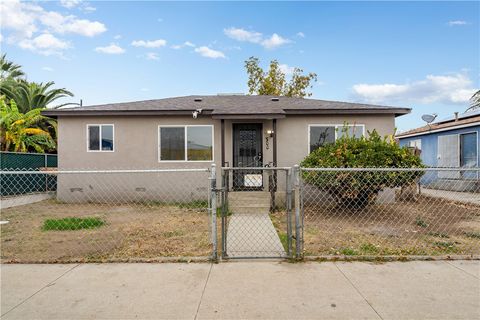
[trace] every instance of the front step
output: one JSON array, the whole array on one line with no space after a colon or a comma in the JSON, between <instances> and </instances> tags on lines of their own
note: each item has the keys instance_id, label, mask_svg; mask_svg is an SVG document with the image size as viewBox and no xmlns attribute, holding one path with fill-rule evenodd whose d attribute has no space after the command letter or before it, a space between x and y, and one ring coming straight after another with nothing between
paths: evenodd
<instances>
[{"instance_id":1,"label":"front step","mask_svg":"<svg viewBox=\"0 0 480 320\"><path fill-rule=\"evenodd\" d=\"M230 211L234 213L241 214L252 214L269 213L270 209L270 193L263 191L237 191L233 192L228 192L228 203Z\"/></svg>"}]
</instances>

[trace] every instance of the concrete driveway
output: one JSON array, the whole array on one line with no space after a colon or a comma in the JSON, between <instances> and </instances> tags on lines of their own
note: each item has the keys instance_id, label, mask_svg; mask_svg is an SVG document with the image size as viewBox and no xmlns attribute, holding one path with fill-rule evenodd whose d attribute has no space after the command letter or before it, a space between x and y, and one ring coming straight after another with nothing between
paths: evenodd
<instances>
[{"instance_id":1,"label":"concrete driveway","mask_svg":"<svg viewBox=\"0 0 480 320\"><path fill-rule=\"evenodd\" d=\"M258 261L254 262L233 262L217 264L95 264L69 265L1 265L1 309L2 319L201 319L289 319L293 318L316 319L480 319L480 261L401 262L378 264L360 262L288 263Z\"/></svg>"}]
</instances>

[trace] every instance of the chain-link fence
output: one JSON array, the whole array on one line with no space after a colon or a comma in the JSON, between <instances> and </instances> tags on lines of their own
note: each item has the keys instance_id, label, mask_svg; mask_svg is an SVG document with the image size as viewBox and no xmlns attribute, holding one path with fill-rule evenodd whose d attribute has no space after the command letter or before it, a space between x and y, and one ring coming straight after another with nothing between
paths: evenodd
<instances>
[{"instance_id":1,"label":"chain-link fence","mask_svg":"<svg viewBox=\"0 0 480 320\"><path fill-rule=\"evenodd\" d=\"M0 196L9 196L22 194L41 193L45 193L56 189L56 177L49 175L38 175L26 173L21 174L4 176L1 184L0 185ZM7 171L47 171L57 167L57 155L53 154L21 153L13 152L0 152L0 170Z\"/></svg>"},{"instance_id":2,"label":"chain-link fence","mask_svg":"<svg viewBox=\"0 0 480 320\"><path fill-rule=\"evenodd\" d=\"M321 168L313 169L301 168L300 173L300 199L303 217L299 222L302 229L303 254L307 256L397 256L476 255L480 254L480 182L478 178L479 169L453 169L443 168L417 169L413 168L397 169L337 169Z\"/></svg>"},{"instance_id":3,"label":"chain-link fence","mask_svg":"<svg viewBox=\"0 0 480 320\"><path fill-rule=\"evenodd\" d=\"M210 210L211 198L211 169L173 169L171 170L114 170L102 171L88 170L36 172L26 171L2 171L0 179L2 184L6 184L12 188L21 188L24 184L25 175L36 177L35 181L49 181L48 177L57 177L57 189L42 193L42 198L37 192L12 196L2 196L1 225L1 257L3 262L47 262L148 260L164 257L214 257L216 250L212 215Z\"/></svg>"},{"instance_id":4,"label":"chain-link fence","mask_svg":"<svg viewBox=\"0 0 480 320\"><path fill-rule=\"evenodd\" d=\"M291 168L222 168L222 187L223 193L220 206L222 214L222 257L227 258L255 258L290 257L292 253L292 243L291 228L292 224L291 179Z\"/></svg>"},{"instance_id":5,"label":"chain-link fence","mask_svg":"<svg viewBox=\"0 0 480 320\"><path fill-rule=\"evenodd\" d=\"M480 192L479 169L417 168L388 169L280 168L222 168L221 175L215 175L215 166L207 169L24 171L1 171L0 186L19 193L1 196L1 257L3 262L134 261L144 261L167 257L216 257L218 242L223 258L286 258L295 256L346 257L480 255Z\"/></svg>"}]
</instances>

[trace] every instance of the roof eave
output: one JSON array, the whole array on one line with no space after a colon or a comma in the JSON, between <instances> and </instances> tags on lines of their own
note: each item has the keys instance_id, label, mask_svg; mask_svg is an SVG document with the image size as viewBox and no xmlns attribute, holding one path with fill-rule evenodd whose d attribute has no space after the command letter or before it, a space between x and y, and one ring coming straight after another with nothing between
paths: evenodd
<instances>
[{"instance_id":1,"label":"roof eave","mask_svg":"<svg viewBox=\"0 0 480 320\"><path fill-rule=\"evenodd\" d=\"M395 117L411 113L411 108L387 108L385 109L333 109L329 110L315 109L314 110L310 109L285 109L285 113L288 115L301 115L324 114L394 114Z\"/></svg>"}]
</instances>

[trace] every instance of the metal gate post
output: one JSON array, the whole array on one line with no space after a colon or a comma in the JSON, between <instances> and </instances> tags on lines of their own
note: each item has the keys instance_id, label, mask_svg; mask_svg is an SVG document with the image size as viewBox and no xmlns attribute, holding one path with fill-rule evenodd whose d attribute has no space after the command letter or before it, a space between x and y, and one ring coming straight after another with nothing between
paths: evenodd
<instances>
[{"instance_id":1,"label":"metal gate post","mask_svg":"<svg viewBox=\"0 0 480 320\"><path fill-rule=\"evenodd\" d=\"M287 226L287 237L288 251L287 253L288 257L292 258L293 257L292 250L292 175L292 171L290 167L286 172L286 192Z\"/></svg>"},{"instance_id":2,"label":"metal gate post","mask_svg":"<svg viewBox=\"0 0 480 320\"><path fill-rule=\"evenodd\" d=\"M303 257L303 242L302 223L302 219L303 212L301 212L301 203L300 199L302 190L301 191L300 169L298 165L295 164L293 174L295 201L295 227L296 249L296 258L299 259Z\"/></svg>"},{"instance_id":3,"label":"metal gate post","mask_svg":"<svg viewBox=\"0 0 480 320\"><path fill-rule=\"evenodd\" d=\"M211 223L212 231L211 229L212 241L212 256L213 260L217 261L217 228L216 224L217 210L217 199L216 176L216 168L215 164L212 164L211 167L210 185L211 193L211 201L210 199L211 207Z\"/></svg>"},{"instance_id":4,"label":"metal gate post","mask_svg":"<svg viewBox=\"0 0 480 320\"><path fill-rule=\"evenodd\" d=\"M227 237L227 229L226 231L227 226L228 204L229 177L230 171L226 170L227 169L222 169L222 178L223 184L222 188L223 190L221 210L222 211L221 220L221 232L222 250L221 254L223 259L227 257L227 243L226 245Z\"/></svg>"}]
</instances>

